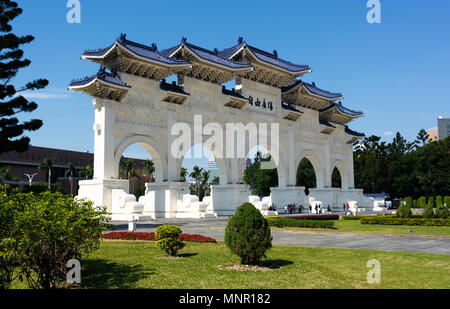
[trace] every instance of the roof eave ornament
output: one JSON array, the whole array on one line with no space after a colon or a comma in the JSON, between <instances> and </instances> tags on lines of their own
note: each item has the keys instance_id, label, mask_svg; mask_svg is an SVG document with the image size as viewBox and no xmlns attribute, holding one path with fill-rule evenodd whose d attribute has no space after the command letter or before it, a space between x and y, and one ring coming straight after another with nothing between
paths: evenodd
<instances>
[{"instance_id":1,"label":"roof eave ornament","mask_svg":"<svg viewBox=\"0 0 450 309\"><path fill-rule=\"evenodd\" d=\"M118 39L118 41L119 43L124 44L126 40L126 34L122 33L121 33Z\"/></svg>"}]
</instances>

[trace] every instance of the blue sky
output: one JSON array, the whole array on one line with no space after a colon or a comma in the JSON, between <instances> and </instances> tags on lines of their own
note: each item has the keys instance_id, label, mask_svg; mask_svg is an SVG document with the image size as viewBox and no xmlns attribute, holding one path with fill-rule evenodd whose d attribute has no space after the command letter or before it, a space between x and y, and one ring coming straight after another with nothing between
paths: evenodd
<instances>
[{"instance_id":1,"label":"blue sky","mask_svg":"<svg viewBox=\"0 0 450 309\"><path fill-rule=\"evenodd\" d=\"M277 49L279 57L295 63L310 65L314 71L303 78L308 81L315 81L319 87L335 92L342 92L344 96L343 104L352 109L364 111L366 116L351 123L350 127L367 135L377 134L387 140L393 138L389 133L399 131L411 141L420 129L436 127L438 115L450 116L450 100L448 93L450 82L450 1L434 0L381 0L381 24L369 24L366 20L367 11L366 0L264 1L153 1L81 0L81 24L69 24L66 20L66 0L18 1L24 12L13 24L15 34L33 34L37 39L24 49L26 57L32 61L32 65L21 72L13 82L17 86L36 78L47 78L51 84L44 90L30 94L40 106L30 115L21 115L21 119L36 118L44 120L44 126L38 131L30 134L32 145L93 152L93 109L90 97L67 91L69 80L95 73L99 69L95 63L79 60L83 50L105 47L112 43L121 32L126 33L127 38L147 44L156 43L160 49L174 46L183 35L191 42L209 49L230 47L235 44L240 35L249 43L267 51ZM142 151L134 146L126 154L142 156Z\"/></svg>"}]
</instances>

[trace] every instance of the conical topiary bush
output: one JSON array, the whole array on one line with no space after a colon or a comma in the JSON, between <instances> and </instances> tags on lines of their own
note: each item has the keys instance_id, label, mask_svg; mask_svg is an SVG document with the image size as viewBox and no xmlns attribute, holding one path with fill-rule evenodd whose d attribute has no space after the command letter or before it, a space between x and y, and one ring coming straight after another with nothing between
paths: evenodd
<instances>
[{"instance_id":1,"label":"conical topiary bush","mask_svg":"<svg viewBox=\"0 0 450 309\"><path fill-rule=\"evenodd\" d=\"M245 203L237 208L237 212L230 220L227 225L225 233L225 241L230 250L241 258L241 263L248 265L258 265L263 257L265 257L266 253L272 246L272 239L268 222L254 206L250 203Z\"/></svg>"}]
</instances>

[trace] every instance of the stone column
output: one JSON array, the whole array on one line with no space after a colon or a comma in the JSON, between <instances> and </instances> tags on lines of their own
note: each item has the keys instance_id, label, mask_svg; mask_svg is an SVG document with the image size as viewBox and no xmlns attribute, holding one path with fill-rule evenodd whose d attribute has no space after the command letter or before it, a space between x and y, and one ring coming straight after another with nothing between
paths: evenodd
<instances>
[{"instance_id":1,"label":"stone column","mask_svg":"<svg viewBox=\"0 0 450 309\"><path fill-rule=\"evenodd\" d=\"M331 188L332 186L332 173L331 169L330 150L330 141L329 137L327 137L325 143L325 172L324 187L327 188Z\"/></svg>"},{"instance_id":2,"label":"stone column","mask_svg":"<svg viewBox=\"0 0 450 309\"><path fill-rule=\"evenodd\" d=\"M110 179L114 179L114 156L115 148L114 150L115 122L115 102L106 99L94 98L93 103L95 108L94 141L94 179L99 180Z\"/></svg>"},{"instance_id":3,"label":"stone column","mask_svg":"<svg viewBox=\"0 0 450 309\"><path fill-rule=\"evenodd\" d=\"M177 118L176 113L172 111L168 111L168 143L167 147L168 151L167 154L168 182L172 182L180 180L179 179L179 174L177 158L176 158L172 155L171 150L172 144L176 137L176 136L171 135L171 131L172 127L176 124L177 120Z\"/></svg>"},{"instance_id":4,"label":"stone column","mask_svg":"<svg viewBox=\"0 0 450 309\"><path fill-rule=\"evenodd\" d=\"M351 144L349 146L348 154L348 173L347 171L348 179L348 187L354 189L355 186L354 181L354 169L353 152L353 148Z\"/></svg>"}]
</instances>

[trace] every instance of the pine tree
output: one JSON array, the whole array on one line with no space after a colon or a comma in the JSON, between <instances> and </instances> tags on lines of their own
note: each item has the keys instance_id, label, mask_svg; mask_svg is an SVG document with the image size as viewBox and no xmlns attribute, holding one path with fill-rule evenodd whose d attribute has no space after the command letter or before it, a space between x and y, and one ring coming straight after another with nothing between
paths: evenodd
<instances>
[{"instance_id":1,"label":"pine tree","mask_svg":"<svg viewBox=\"0 0 450 309\"><path fill-rule=\"evenodd\" d=\"M44 88L48 85L48 81L44 79L39 79L28 83L18 90L9 82L16 76L20 69L26 68L30 65L31 61L27 59L22 59L24 54L20 47L33 41L35 37L28 35L19 37L11 33L12 27L9 23L22 13L22 9L18 7L18 3L7 0L0 0L0 35L0 66L0 153L14 150L22 152L27 150L30 141L29 137L23 136L24 131L34 131L39 129L43 124L41 120L33 119L29 121L20 122L15 115L22 112L33 112L37 107L36 102L30 102L22 96L17 94L24 91Z\"/></svg>"}]
</instances>

